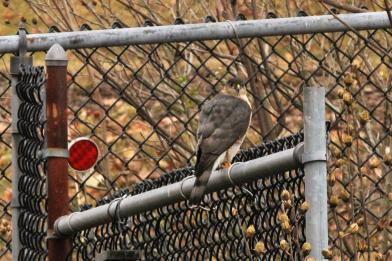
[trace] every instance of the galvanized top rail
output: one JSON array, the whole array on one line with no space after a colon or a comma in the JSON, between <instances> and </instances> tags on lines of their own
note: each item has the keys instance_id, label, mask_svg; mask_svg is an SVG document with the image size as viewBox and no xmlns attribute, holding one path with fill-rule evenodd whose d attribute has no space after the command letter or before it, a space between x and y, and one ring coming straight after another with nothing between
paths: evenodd
<instances>
[{"instance_id":1,"label":"galvanized top rail","mask_svg":"<svg viewBox=\"0 0 392 261\"><path fill-rule=\"evenodd\" d=\"M257 37L316 33L329 32L337 32L350 30L345 25L330 15L298 17L240 21L228 21L224 22L177 25L136 28L130 28L84 31L37 34L33 34L27 35L27 51L44 51L49 49L53 44L58 43L65 49L89 48L130 45L188 41L209 40L214 40L236 38ZM346 14L342 14L338 17L348 25L357 30L368 30L375 29L390 28L391 25L386 12L366 12L368 13ZM15 35L13 36L4 36L0 37L0 53L13 53L18 51L19 36Z\"/></svg>"},{"instance_id":2,"label":"galvanized top rail","mask_svg":"<svg viewBox=\"0 0 392 261\"><path fill-rule=\"evenodd\" d=\"M136 195L114 200L107 204L81 212L75 212L69 215L63 216L57 219L54 225L54 232L56 236L61 237L68 236L77 232L123 218L138 214L164 206L188 199L194 184L195 177L191 176L182 181ZM294 148L272 154L259 158L238 164L233 165L231 169L227 169L215 171L208 182L206 193L209 193L221 190L235 185L239 185L278 173L295 169L302 165L303 145L302 143Z\"/></svg>"}]
</instances>

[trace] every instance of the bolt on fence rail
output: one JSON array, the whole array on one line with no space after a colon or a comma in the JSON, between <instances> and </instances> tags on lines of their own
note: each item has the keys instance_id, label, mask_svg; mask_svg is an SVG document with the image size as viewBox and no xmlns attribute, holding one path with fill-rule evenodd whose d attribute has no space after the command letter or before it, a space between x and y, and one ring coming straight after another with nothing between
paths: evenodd
<instances>
[{"instance_id":1,"label":"bolt on fence rail","mask_svg":"<svg viewBox=\"0 0 392 261\"><path fill-rule=\"evenodd\" d=\"M277 129L279 135L297 131L295 111L302 111L302 103L297 90L305 82L314 81L326 87L328 118L333 123L330 138L331 157L328 161L330 205L330 242L334 255L352 258L358 253L372 257L381 254L387 255L390 247L387 240L375 245L373 238L390 238L387 216L391 209L389 197L391 191L390 166L390 120L387 112L390 107L388 76L390 45L386 38L390 37L388 14L380 12L354 15L342 15L338 16L349 26L358 30L369 30L353 33L329 16L306 18L273 19L259 25L279 24L283 29L291 21L297 25L295 29L286 31L286 36L268 37L264 28L259 28L261 38L242 39L242 45L238 42L231 24L236 28L244 21L226 23L225 40L220 41L167 43L118 47L94 48L72 51L80 63L69 71L69 87L73 102L69 108L72 114L70 127L72 132L85 134L90 132L104 150L100 163L94 172L81 176L71 172L72 196L72 207L75 211L83 203L91 204L94 198L99 198L120 186L129 185L137 180L190 162L192 149L184 153L184 145L192 143L188 137L194 134L195 109L179 115L182 102L199 106L210 93L205 91L195 98L193 87L198 80L200 89L215 89L222 84L228 74L236 73L238 64L249 60L250 67L238 69L247 71L250 84L257 83L264 92L258 93L251 87L249 92L254 100L255 112L263 111L265 120L270 117L273 125L264 132L260 131L256 112L247 146L254 144L254 134L266 139L277 136L268 134ZM27 36L29 50L48 50L56 37L64 44L71 44L63 37L98 34L97 30L91 32L58 33ZM7 136L8 125L2 123L1 151L9 152L10 140ZM18 36L0 37L4 47L17 51ZM10 252L10 236L1 234L0 257ZM1 218L7 223L10 217L8 199L1 199ZM140 159L150 160L153 167L139 177L138 166ZM3 161L1 167L2 184L9 182L9 163ZM10 92L6 74L1 73L1 97ZM116 113L122 104L126 104L129 121L124 123ZM152 132L144 133L140 137L130 131L136 125L145 127ZM156 37L160 28L176 28L176 26L142 28L139 32L153 32ZM152 110L153 104L165 113L157 115L146 114L142 107ZM260 43L266 51L266 56L261 60L255 48ZM359 223L360 229L358 233L348 233L349 225ZM171 129L163 123L174 120L179 131ZM138 149L130 156L123 147L132 147L136 144ZM131 29L104 31L126 35ZM161 140L163 150L156 149L155 135ZM8 117L9 113L6 108L1 107L1 117ZM138 97L129 91L129 85L138 89ZM210 63L218 64L225 69L225 74ZM161 59L167 55L173 54L173 60ZM319 20L329 27L320 29ZM109 88L118 91L113 95L108 93ZM172 89L162 88L167 84L173 85ZM182 72L185 77L176 76L176 72ZM123 137L131 139L131 143L124 142ZM302 36L292 35L296 33L309 33ZM189 66L189 70L183 70L184 64ZM163 99L157 96L162 93L166 95ZM280 100L284 101L275 105L274 100ZM174 37L165 30L166 36ZM367 189L358 189L359 184ZM112 133L109 138L103 134ZM75 97L83 97L79 102Z\"/></svg>"}]
</instances>

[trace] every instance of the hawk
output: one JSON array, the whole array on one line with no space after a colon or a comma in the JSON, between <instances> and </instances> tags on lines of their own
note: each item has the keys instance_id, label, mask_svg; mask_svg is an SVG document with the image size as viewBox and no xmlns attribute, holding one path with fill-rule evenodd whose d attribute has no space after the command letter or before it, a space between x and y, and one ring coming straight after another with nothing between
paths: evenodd
<instances>
[{"instance_id":1,"label":"hawk","mask_svg":"<svg viewBox=\"0 0 392 261\"><path fill-rule=\"evenodd\" d=\"M196 179L190 197L189 201L191 205L199 205L203 198L208 181L212 171L216 170L221 165L226 168L230 166L232 160L239 150L243 142L250 124L251 116L251 106L246 94L246 89L239 79L233 79L229 81L230 88L224 88L224 90L202 106L200 114L199 126L197 132L197 139L198 139L195 169L195 175Z\"/></svg>"}]
</instances>

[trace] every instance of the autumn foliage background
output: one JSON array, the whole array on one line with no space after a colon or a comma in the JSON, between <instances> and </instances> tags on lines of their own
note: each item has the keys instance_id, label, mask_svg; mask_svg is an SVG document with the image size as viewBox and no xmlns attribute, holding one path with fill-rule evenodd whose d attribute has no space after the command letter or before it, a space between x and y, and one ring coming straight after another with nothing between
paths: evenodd
<instances>
[{"instance_id":1,"label":"autumn foliage background","mask_svg":"<svg viewBox=\"0 0 392 261\"><path fill-rule=\"evenodd\" d=\"M78 210L83 204L94 204L95 200L147 178L157 178L164 172L192 164L199 106L209 97L215 93L233 76L238 76L247 81L249 96L253 101L254 117L244 147L251 147L262 142L298 132L302 127L302 85L323 86L327 87L327 118L331 123L329 134L329 169L330 239L331 253L337 261L355 257L359 260L388 260L391 246L392 166L391 145L391 40L390 30L269 37L261 39L214 41L75 50L68 50L69 140L82 136L91 136L101 148L100 162L95 170L82 174L70 171L70 184L71 210ZM69 31L173 24L177 17L186 23L201 23L210 15L218 21L283 17L383 10L388 9L388 1L305 1L294 0L258 1L254 0L178 1L119 0L115 1L10 1L3 0L0 9L1 20L0 35L15 34L20 20L26 22L28 33L44 33L50 31ZM0 136L0 219L0 253L6 261L9 256L11 181L10 117L9 60L10 54L0 55ZM44 52L33 53L34 65L44 65Z\"/></svg>"}]
</instances>

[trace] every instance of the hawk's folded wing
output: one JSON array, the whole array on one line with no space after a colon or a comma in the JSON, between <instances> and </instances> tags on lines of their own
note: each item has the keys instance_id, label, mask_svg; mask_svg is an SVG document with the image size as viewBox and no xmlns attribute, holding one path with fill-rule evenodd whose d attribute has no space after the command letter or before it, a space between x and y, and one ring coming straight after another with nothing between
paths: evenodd
<instances>
[{"instance_id":1,"label":"hawk's folded wing","mask_svg":"<svg viewBox=\"0 0 392 261\"><path fill-rule=\"evenodd\" d=\"M212 167L217 157L231 147L237 140L245 135L249 125L251 114L251 109L248 103L237 97L223 94L218 94L215 98L207 102L202 108L200 114L199 127L197 132L198 142L197 160L195 168L195 175L201 175L203 171Z\"/></svg>"},{"instance_id":2,"label":"hawk's folded wing","mask_svg":"<svg viewBox=\"0 0 392 261\"><path fill-rule=\"evenodd\" d=\"M221 94L219 94L203 106L200 113L199 127L197 133L198 140L197 157L195 168L195 174L196 178L190 198L190 204L195 205L199 204L203 197L213 166L219 164L220 156L230 149L235 143L242 142L250 123L251 111L250 105L245 101L238 97ZM238 144L238 149L241 144ZM231 153L237 153L235 151Z\"/></svg>"}]
</instances>

